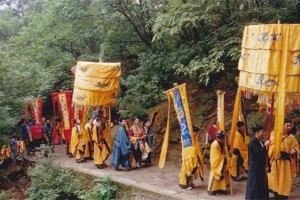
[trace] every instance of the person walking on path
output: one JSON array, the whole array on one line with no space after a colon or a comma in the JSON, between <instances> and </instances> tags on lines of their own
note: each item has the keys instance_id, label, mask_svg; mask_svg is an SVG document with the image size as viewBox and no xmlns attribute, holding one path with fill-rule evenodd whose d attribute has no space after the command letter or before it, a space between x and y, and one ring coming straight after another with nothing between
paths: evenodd
<instances>
[{"instance_id":1,"label":"person walking on path","mask_svg":"<svg viewBox=\"0 0 300 200\"><path fill-rule=\"evenodd\" d=\"M53 128L54 128L52 123L51 122L49 118L47 118L43 127L43 136L47 144L51 147L53 147Z\"/></svg>"},{"instance_id":2,"label":"person walking on path","mask_svg":"<svg viewBox=\"0 0 300 200\"><path fill-rule=\"evenodd\" d=\"M271 137L271 143L269 151L269 155L271 164L271 172L268 174L269 188L274 194L276 199L288 199L292 186L293 178L297 176L299 152L299 145L297 139L290 132L292 128L292 121L288 119L284 119L284 125L282 133L280 133L281 140L280 149L280 156L278 160L273 157L274 143L274 136L275 132L272 130Z\"/></svg>"},{"instance_id":3,"label":"person walking on path","mask_svg":"<svg viewBox=\"0 0 300 200\"><path fill-rule=\"evenodd\" d=\"M265 142L262 141L264 134L264 130L262 126L258 125L254 125L252 130L255 135L250 141L248 146L249 166L248 178L247 182L245 199L250 199L248 200L257 199L269 199L269 195L267 175L267 171L270 171L270 165L266 166L266 162L268 158L267 148L270 144L270 141L268 140Z\"/></svg>"},{"instance_id":4,"label":"person walking on path","mask_svg":"<svg viewBox=\"0 0 300 200\"><path fill-rule=\"evenodd\" d=\"M148 146L147 144L146 146L146 139L145 141L146 135L143 129L140 125L140 121L138 117L135 117L133 121L133 124L130 129L129 134L129 138L132 143L132 155L136 163L136 168L140 168L141 166L142 156L146 159L150 150Z\"/></svg>"},{"instance_id":5,"label":"person walking on path","mask_svg":"<svg viewBox=\"0 0 300 200\"><path fill-rule=\"evenodd\" d=\"M129 164L129 157L131 150L131 143L128 137L128 135L126 131L126 120L122 117L120 117L119 120L120 125L118 130L114 144L114 148L112 156L111 165L115 167L115 170L119 170L119 165L123 165L121 166L124 167L126 171L130 171Z\"/></svg>"},{"instance_id":6,"label":"person walking on path","mask_svg":"<svg viewBox=\"0 0 300 200\"><path fill-rule=\"evenodd\" d=\"M21 127L21 139L24 141L25 147L27 150L27 154L31 153L30 152L29 147L29 137L30 127L31 129L29 122L29 120L27 119L22 119L23 121L23 123Z\"/></svg>"},{"instance_id":7,"label":"person walking on path","mask_svg":"<svg viewBox=\"0 0 300 200\"><path fill-rule=\"evenodd\" d=\"M73 125L71 139L71 151L77 162L78 163L85 162L85 159L83 158L85 150L85 146L86 146L82 132L80 124L81 123L79 119L74 119L73 121Z\"/></svg>"},{"instance_id":8,"label":"person walking on path","mask_svg":"<svg viewBox=\"0 0 300 200\"><path fill-rule=\"evenodd\" d=\"M30 142L30 147L32 150L36 150L34 149L40 147L40 146L42 143L42 138L43 126L42 126L40 121L36 121L34 125L30 128L29 136Z\"/></svg>"},{"instance_id":9,"label":"person walking on path","mask_svg":"<svg viewBox=\"0 0 300 200\"><path fill-rule=\"evenodd\" d=\"M95 121L97 122L93 129L93 134L92 139L94 142L94 163L97 168L101 169L106 167L107 166L105 162L107 159L109 155L111 150L110 135L110 128L106 126L106 118L104 117L100 117Z\"/></svg>"},{"instance_id":10,"label":"person walking on path","mask_svg":"<svg viewBox=\"0 0 300 200\"><path fill-rule=\"evenodd\" d=\"M153 130L151 126L151 122L147 119L145 119L144 122L144 131L146 135L146 141L150 149L152 150L153 146L153 140L154 134ZM144 161L146 166L150 166L151 164L151 151L150 151L145 161Z\"/></svg>"},{"instance_id":11,"label":"person walking on path","mask_svg":"<svg viewBox=\"0 0 300 200\"><path fill-rule=\"evenodd\" d=\"M208 130L206 134L206 138L205 145L206 143L206 148L212 144L216 139L216 135L215 134L217 131L216 121L215 123L214 121L213 125L211 125L208 129Z\"/></svg>"},{"instance_id":12,"label":"person walking on path","mask_svg":"<svg viewBox=\"0 0 300 200\"><path fill-rule=\"evenodd\" d=\"M221 194L227 194L227 187L230 183L229 182L229 173L226 169L227 161L225 151L225 147L226 149L224 142L225 135L224 131L217 131L216 133L217 139L212 144L210 150L210 160L211 168L208 183L208 188L207 190L209 195L215 195L219 196Z\"/></svg>"},{"instance_id":13,"label":"person walking on path","mask_svg":"<svg viewBox=\"0 0 300 200\"><path fill-rule=\"evenodd\" d=\"M233 149L233 158L232 156L233 166L235 168L231 171L234 178L233 180L236 181L242 181L243 178L247 178L248 174L248 148L245 142L246 134L246 127L244 122L238 120L237 125L237 130L235 134Z\"/></svg>"}]
</instances>

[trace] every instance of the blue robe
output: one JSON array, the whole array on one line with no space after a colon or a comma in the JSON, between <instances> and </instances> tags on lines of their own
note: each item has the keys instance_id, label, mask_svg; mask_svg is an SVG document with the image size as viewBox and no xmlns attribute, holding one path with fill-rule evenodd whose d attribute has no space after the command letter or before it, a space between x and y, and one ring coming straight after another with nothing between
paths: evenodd
<instances>
[{"instance_id":1,"label":"blue robe","mask_svg":"<svg viewBox=\"0 0 300 200\"><path fill-rule=\"evenodd\" d=\"M131 147L131 143L129 139L127 134L126 129L123 125L120 125L120 126L117 133L114 145L114 148L112 156L111 165L115 167L119 167L120 163L123 167L128 168L129 166L129 156Z\"/></svg>"},{"instance_id":2,"label":"blue robe","mask_svg":"<svg viewBox=\"0 0 300 200\"><path fill-rule=\"evenodd\" d=\"M147 131L146 131L145 127L144 130L147 136L146 137L146 141L152 152L153 142L154 132L152 131L152 127L149 127ZM148 164L151 164L152 160L151 162L151 152L149 152L148 155L147 159L144 162Z\"/></svg>"}]
</instances>

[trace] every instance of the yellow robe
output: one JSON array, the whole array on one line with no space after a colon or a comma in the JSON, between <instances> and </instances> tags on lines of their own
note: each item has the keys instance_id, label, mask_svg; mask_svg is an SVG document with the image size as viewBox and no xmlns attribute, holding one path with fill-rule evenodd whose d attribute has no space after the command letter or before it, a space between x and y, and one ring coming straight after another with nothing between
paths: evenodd
<instances>
[{"instance_id":1,"label":"yellow robe","mask_svg":"<svg viewBox=\"0 0 300 200\"><path fill-rule=\"evenodd\" d=\"M227 171L223 169L227 167L225 166L224 165L225 158L224 156L225 146L222 153L220 145L216 139L211 145L210 158L211 169L210 172L208 183L208 190L207 188L208 193L218 191L227 191L227 185L229 184L228 171ZM221 181L220 179L223 174L224 177Z\"/></svg>"},{"instance_id":2,"label":"yellow robe","mask_svg":"<svg viewBox=\"0 0 300 200\"><path fill-rule=\"evenodd\" d=\"M106 127L102 132L101 136L97 137L97 126L94 126L93 129L93 134L92 139L94 142L94 164L97 165L102 165L108 157L111 151L111 143L110 139L111 137L111 133L110 129ZM99 139L103 139L106 141L106 145L104 142L99 141Z\"/></svg>"},{"instance_id":3,"label":"yellow robe","mask_svg":"<svg viewBox=\"0 0 300 200\"><path fill-rule=\"evenodd\" d=\"M80 159L81 157L80 158L80 153L79 151L83 152L84 150L82 143L83 145L83 137L81 133L81 131L77 132L77 128L75 127L72 128L71 143L71 151L73 155L74 155L76 159Z\"/></svg>"},{"instance_id":4,"label":"yellow robe","mask_svg":"<svg viewBox=\"0 0 300 200\"><path fill-rule=\"evenodd\" d=\"M282 141L280 147L280 152L285 152L287 156L288 154L290 159L291 160L279 159L275 160L273 156L273 150L274 132L272 132L271 137L271 144L269 149L269 153L271 165L271 173L268 174L268 177L269 189L273 191L278 193L280 195L289 196L292 186L292 182L293 178L297 176L297 171L298 167L297 165L299 149L299 145L297 140L292 134L285 136L282 133ZM295 149L297 151L296 152L293 156L289 153L291 149Z\"/></svg>"},{"instance_id":5,"label":"yellow robe","mask_svg":"<svg viewBox=\"0 0 300 200\"><path fill-rule=\"evenodd\" d=\"M202 154L200 150L200 147L199 142L197 138L198 137L194 137L195 145L195 151L198 158L198 166L197 173L195 173L194 178L195 179L197 179L200 175L201 180L203 180L204 176L204 159Z\"/></svg>"},{"instance_id":6,"label":"yellow robe","mask_svg":"<svg viewBox=\"0 0 300 200\"><path fill-rule=\"evenodd\" d=\"M192 149L196 150L195 151L195 154L197 158L197 169L194 174L193 179L193 181L197 179L198 178L200 178L202 182L204 179L204 162L202 152L201 154L199 146L200 147L198 139L194 136L195 145ZM179 178L179 185L183 187L186 186L187 186L187 176L183 167L182 166L180 171ZM193 183L192 181L191 183Z\"/></svg>"},{"instance_id":7,"label":"yellow robe","mask_svg":"<svg viewBox=\"0 0 300 200\"><path fill-rule=\"evenodd\" d=\"M248 150L247 146L245 142L246 135L247 134L243 133L244 137L239 133L241 132L236 131L234 139L234 142L233 149L238 149L242 158L243 158L244 162L242 167L246 170L248 170ZM239 168L237 168L238 156L234 154L233 153L232 160L232 165L233 169L231 170L231 174L233 177L237 177Z\"/></svg>"}]
</instances>

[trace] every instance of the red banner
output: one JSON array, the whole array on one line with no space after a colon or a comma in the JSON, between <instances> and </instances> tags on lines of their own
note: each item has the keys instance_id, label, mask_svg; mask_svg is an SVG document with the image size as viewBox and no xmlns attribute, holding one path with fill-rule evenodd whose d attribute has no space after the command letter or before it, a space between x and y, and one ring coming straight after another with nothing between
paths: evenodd
<instances>
[{"instance_id":1,"label":"red banner","mask_svg":"<svg viewBox=\"0 0 300 200\"><path fill-rule=\"evenodd\" d=\"M56 119L56 105L58 106L61 118L62 132L63 135L64 133L64 137L67 142L70 142L71 138L72 124L72 119L74 118L74 114L72 104L72 91L62 91L64 92L52 93L52 98L54 113L54 118ZM58 144L59 143L59 139L58 134L56 130L56 121L55 119L54 122L54 144Z\"/></svg>"},{"instance_id":2,"label":"red banner","mask_svg":"<svg viewBox=\"0 0 300 200\"><path fill-rule=\"evenodd\" d=\"M37 120L41 122L42 118L42 113L43 103L41 98L37 98L35 99L31 99L30 102L30 107L33 121ZM26 114L25 112L25 116L26 118ZM28 112L27 113L28 115Z\"/></svg>"}]
</instances>

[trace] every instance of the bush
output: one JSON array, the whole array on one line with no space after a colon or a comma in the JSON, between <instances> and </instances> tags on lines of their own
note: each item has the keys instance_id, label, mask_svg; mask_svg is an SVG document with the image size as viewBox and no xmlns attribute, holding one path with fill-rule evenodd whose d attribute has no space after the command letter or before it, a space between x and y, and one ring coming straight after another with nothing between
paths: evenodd
<instances>
[{"instance_id":1,"label":"bush","mask_svg":"<svg viewBox=\"0 0 300 200\"><path fill-rule=\"evenodd\" d=\"M103 178L99 178L94 180L98 184L93 188L89 190L84 194L79 197L81 199L92 199L105 200L114 199L114 197L118 189L118 187L111 179L109 175L107 175Z\"/></svg>"},{"instance_id":2,"label":"bush","mask_svg":"<svg viewBox=\"0 0 300 200\"><path fill-rule=\"evenodd\" d=\"M30 194L28 199L36 200L34 199L47 199L51 200L60 199L74 199L79 193L81 189L79 180L75 176L72 170L67 168L62 167L55 161L56 155L50 152L49 152L47 156L41 159L35 159L36 163L34 167L29 169L29 174L32 178L32 185L26 190L26 194Z\"/></svg>"},{"instance_id":3,"label":"bush","mask_svg":"<svg viewBox=\"0 0 300 200\"><path fill-rule=\"evenodd\" d=\"M1 149L3 145L7 145L11 143L10 142L8 136L1 134L0 135L0 147Z\"/></svg>"},{"instance_id":4,"label":"bush","mask_svg":"<svg viewBox=\"0 0 300 200\"><path fill-rule=\"evenodd\" d=\"M1 189L0 196L0 200L5 200L10 199L9 196L6 191L2 190Z\"/></svg>"}]
</instances>

